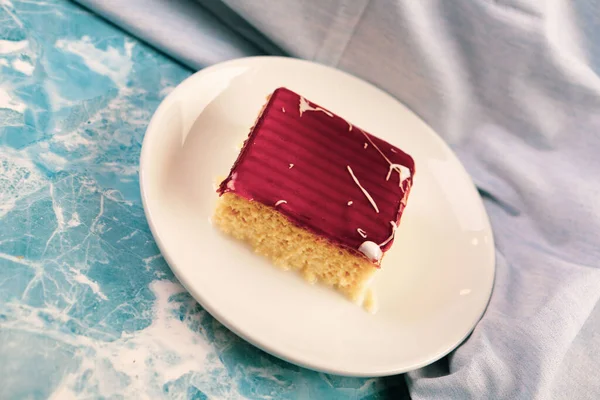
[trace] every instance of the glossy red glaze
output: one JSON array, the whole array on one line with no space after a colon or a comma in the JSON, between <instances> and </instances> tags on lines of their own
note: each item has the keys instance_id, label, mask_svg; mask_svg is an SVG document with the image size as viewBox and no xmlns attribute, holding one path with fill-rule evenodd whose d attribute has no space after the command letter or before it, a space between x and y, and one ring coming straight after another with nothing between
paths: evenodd
<instances>
[{"instance_id":1,"label":"glossy red glaze","mask_svg":"<svg viewBox=\"0 0 600 400\"><path fill-rule=\"evenodd\" d=\"M301 108L304 98L286 88L279 88L273 93L245 143L243 148L229 175L220 185L218 193L233 192L245 198L274 207L294 223L344 247L356 250L367 240L380 244L390 237L392 229L391 221L399 224L415 171L414 161L410 156L394 146L351 125L345 120L309 101ZM386 180L391 163L406 166L412 174L399 185L399 174L395 172ZM348 165L360 183L371 196L379 209L378 213L349 173ZM391 247L393 240L381 247L384 252ZM359 234L358 228L366 233L366 239Z\"/></svg>"}]
</instances>

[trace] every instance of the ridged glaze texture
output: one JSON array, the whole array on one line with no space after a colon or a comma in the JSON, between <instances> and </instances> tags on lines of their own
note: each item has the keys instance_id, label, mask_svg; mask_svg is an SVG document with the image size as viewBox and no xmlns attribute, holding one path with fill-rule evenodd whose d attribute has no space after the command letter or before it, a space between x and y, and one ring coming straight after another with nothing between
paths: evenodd
<instances>
[{"instance_id":1,"label":"ridged glaze texture","mask_svg":"<svg viewBox=\"0 0 600 400\"><path fill-rule=\"evenodd\" d=\"M219 187L219 193L231 192L276 208L293 222L339 245L356 250L367 240L380 244L390 237L392 230L391 221L399 224L404 207L401 200L410 189L415 171L414 160L398 148L364 131L318 105L307 100L308 109L301 109L301 96L285 88L279 88L273 93L249 135L239 156L229 174ZM410 170L410 178L403 177L403 183L399 186L399 174L395 172L386 180L390 167L390 163L403 165ZM348 165L364 189L371 195L379 210L378 214L349 172ZM389 250L393 240L381 247L383 251ZM360 227L366 234L366 239L357 231Z\"/></svg>"}]
</instances>

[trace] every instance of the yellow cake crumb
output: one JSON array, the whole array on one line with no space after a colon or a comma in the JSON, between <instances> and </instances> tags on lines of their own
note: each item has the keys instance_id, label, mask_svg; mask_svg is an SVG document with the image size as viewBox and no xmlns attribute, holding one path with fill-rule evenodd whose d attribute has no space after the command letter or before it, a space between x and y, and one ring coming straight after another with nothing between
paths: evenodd
<instances>
[{"instance_id":1,"label":"yellow cake crumb","mask_svg":"<svg viewBox=\"0 0 600 400\"><path fill-rule=\"evenodd\" d=\"M226 193L220 197L212 221L224 232L238 239L248 242L257 253L267 257L277 266L284 269L292 269L298 271L309 282L319 282L335 288L355 302L361 302L377 268L363 256L353 251L342 248L319 236L292 223L282 214L273 208L254 201L250 201L233 193Z\"/></svg>"}]
</instances>

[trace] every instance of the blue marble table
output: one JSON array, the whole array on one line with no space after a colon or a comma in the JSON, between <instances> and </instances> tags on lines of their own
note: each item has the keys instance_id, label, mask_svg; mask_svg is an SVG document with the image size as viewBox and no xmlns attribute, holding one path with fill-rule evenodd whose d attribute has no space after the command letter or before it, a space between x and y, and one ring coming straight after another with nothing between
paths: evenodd
<instances>
[{"instance_id":1,"label":"blue marble table","mask_svg":"<svg viewBox=\"0 0 600 400\"><path fill-rule=\"evenodd\" d=\"M405 397L404 378L368 379L343 378L309 371L279 360L251 346L224 328L199 306L178 283L156 248L143 214L138 187L138 159L146 125L162 98L192 72L72 3L60 0L0 0L0 399L143 398L203 399L208 398L311 398L316 399Z\"/></svg>"}]
</instances>

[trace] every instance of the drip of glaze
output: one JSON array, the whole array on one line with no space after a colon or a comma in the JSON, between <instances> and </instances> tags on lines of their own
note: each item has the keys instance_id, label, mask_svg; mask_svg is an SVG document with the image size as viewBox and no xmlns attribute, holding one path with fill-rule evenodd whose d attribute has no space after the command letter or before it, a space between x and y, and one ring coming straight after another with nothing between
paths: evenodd
<instances>
[{"instance_id":1,"label":"drip of glaze","mask_svg":"<svg viewBox=\"0 0 600 400\"><path fill-rule=\"evenodd\" d=\"M407 187L401 200L401 204L406 207L406 205L407 199L411 189L412 183L411 185L411 181L409 181L407 185Z\"/></svg>"},{"instance_id":2,"label":"drip of glaze","mask_svg":"<svg viewBox=\"0 0 600 400\"><path fill-rule=\"evenodd\" d=\"M386 177L386 181L388 181L391 175L394 170L398 172L400 179L400 184L405 180L409 178L411 174L410 175L410 170L406 167L400 164L390 164L389 170L387 175ZM405 176L404 178L402 177Z\"/></svg>"},{"instance_id":3,"label":"drip of glaze","mask_svg":"<svg viewBox=\"0 0 600 400\"><path fill-rule=\"evenodd\" d=\"M399 186L401 186L403 180L402 179L402 175L401 169L397 166L404 167L399 164L395 164L390 161L388 157L384 154L365 132L361 129L359 129L365 137L388 163L390 165L390 169L387 176L386 177L386 181L388 181L391 174L391 171L394 170L399 173Z\"/></svg>"},{"instance_id":4,"label":"drip of glaze","mask_svg":"<svg viewBox=\"0 0 600 400\"><path fill-rule=\"evenodd\" d=\"M330 117L334 117L332 113L320 107L312 107L309 103L304 97L300 96L299 106L299 110L300 118L304 112L307 111L320 111L326 114Z\"/></svg>"},{"instance_id":5,"label":"drip of glaze","mask_svg":"<svg viewBox=\"0 0 600 400\"><path fill-rule=\"evenodd\" d=\"M380 248L382 246L384 246L394 238L396 230L397 230L397 225L394 221L390 221L390 223L392 226L392 231L390 236L383 242L379 244Z\"/></svg>"},{"instance_id":6,"label":"drip of glaze","mask_svg":"<svg viewBox=\"0 0 600 400\"><path fill-rule=\"evenodd\" d=\"M357 178L354 174L350 166L347 166L347 168L354 181L359 187L367 198L377 213L379 213L379 210L375 202L372 197L360 183Z\"/></svg>"},{"instance_id":7,"label":"drip of glaze","mask_svg":"<svg viewBox=\"0 0 600 400\"><path fill-rule=\"evenodd\" d=\"M369 260L379 262L383 254L381 248L375 243L371 241L364 241L360 246L358 250L364 254Z\"/></svg>"},{"instance_id":8,"label":"drip of glaze","mask_svg":"<svg viewBox=\"0 0 600 400\"><path fill-rule=\"evenodd\" d=\"M234 191L235 189L235 182L234 184L236 177L237 179L237 173L234 172L232 175L230 180L228 181L226 186L228 190Z\"/></svg>"}]
</instances>

